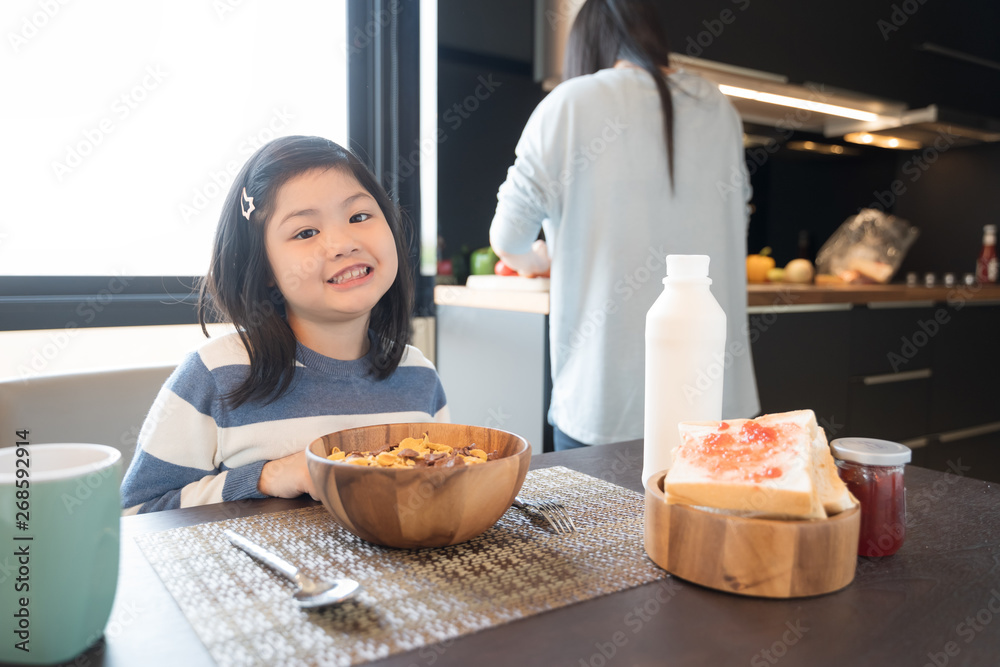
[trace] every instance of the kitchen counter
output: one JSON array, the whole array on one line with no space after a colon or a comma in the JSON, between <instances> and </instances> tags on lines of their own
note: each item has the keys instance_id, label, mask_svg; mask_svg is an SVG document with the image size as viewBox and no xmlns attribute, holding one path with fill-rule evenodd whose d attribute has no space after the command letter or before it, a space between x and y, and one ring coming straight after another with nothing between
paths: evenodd
<instances>
[{"instance_id":1,"label":"kitchen counter","mask_svg":"<svg viewBox=\"0 0 1000 667\"><path fill-rule=\"evenodd\" d=\"M435 305L466 307L513 311L545 315L549 314L549 293L545 291L523 291L484 289L474 289L464 286L440 285L435 287L434 294Z\"/></svg>"},{"instance_id":2,"label":"kitchen counter","mask_svg":"<svg viewBox=\"0 0 1000 667\"><path fill-rule=\"evenodd\" d=\"M853 285L829 286L778 284L754 284L748 286L748 306L759 306L831 304L861 304L895 302L946 302L950 304L971 301L1000 301L1000 285L983 285L927 288L923 287L909 287L900 284L880 285Z\"/></svg>"},{"instance_id":3,"label":"kitchen counter","mask_svg":"<svg viewBox=\"0 0 1000 667\"><path fill-rule=\"evenodd\" d=\"M945 302L953 305L962 302L1000 302L1000 285L984 285L928 288L899 285L860 285L826 286L782 284L757 284L748 286L748 306L761 307L833 304L860 304L902 302L911 302L915 305L930 302ZM471 289L464 286L442 286L435 287L435 304L543 314L549 313L549 296L547 292L537 292Z\"/></svg>"}]
</instances>

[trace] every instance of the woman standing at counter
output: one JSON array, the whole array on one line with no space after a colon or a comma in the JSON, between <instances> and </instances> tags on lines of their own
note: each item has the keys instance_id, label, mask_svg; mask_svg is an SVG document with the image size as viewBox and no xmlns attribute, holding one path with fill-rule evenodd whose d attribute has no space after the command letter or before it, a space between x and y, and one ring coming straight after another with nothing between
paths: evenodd
<instances>
[{"instance_id":1,"label":"woman standing at counter","mask_svg":"<svg viewBox=\"0 0 1000 667\"><path fill-rule=\"evenodd\" d=\"M745 269L749 187L742 146L742 127L736 112L715 85L670 65L662 26L653 0L586 0L574 22L567 47L564 83L555 88L533 112L516 147L516 159L498 193L498 204L489 236L502 261L526 276L551 271L550 342L553 383L549 420L554 426L556 450L637 439L643 437L644 316L660 292L666 254L708 254L711 258L712 291L727 315L727 358L719 361L725 368L723 418L751 417L759 410L748 339ZM535 240L542 228L548 243Z\"/></svg>"}]
</instances>

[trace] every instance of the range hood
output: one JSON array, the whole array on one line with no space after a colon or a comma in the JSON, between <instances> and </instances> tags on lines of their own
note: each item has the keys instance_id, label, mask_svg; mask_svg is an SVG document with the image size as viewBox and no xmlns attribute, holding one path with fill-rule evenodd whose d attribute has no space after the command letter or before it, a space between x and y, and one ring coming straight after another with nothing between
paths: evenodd
<instances>
[{"instance_id":1,"label":"range hood","mask_svg":"<svg viewBox=\"0 0 1000 667\"><path fill-rule=\"evenodd\" d=\"M917 109L908 109L905 104L809 83L802 85L792 84L782 76L671 53L671 61L718 84L723 92L728 95L745 122L786 130L798 130L822 134L825 138L843 137L852 142L901 149L918 149L941 141L942 137L951 145L958 146L1000 141L1000 120L946 109L934 105Z\"/></svg>"},{"instance_id":2,"label":"range hood","mask_svg":"<svg viewBox=\"0 0 1000 667\"><path fill-rule=\"evenodd\" d=\"M905 104L813 83L793 84L784 76L671 53L671 62L716 83L730 99L746 124L776 128L785 138L793 131L802 131L885 148L918 149L941 141L942 136L952 146L1000 141L1000 120L944 109L934 105L918 109L908 109ZM534 0L535 19L534 78L547 92L561 81L563 55L569 31L580 3L563 0ZM923 46L929 51L933 45Z\"/></svg>"}]
</instances>

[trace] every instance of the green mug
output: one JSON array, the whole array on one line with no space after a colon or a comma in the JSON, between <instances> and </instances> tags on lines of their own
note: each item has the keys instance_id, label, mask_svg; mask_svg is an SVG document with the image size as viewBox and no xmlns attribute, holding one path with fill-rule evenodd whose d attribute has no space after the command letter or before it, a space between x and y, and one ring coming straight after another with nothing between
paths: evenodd
<instances>
[{"instance_id":1,"label":"green mug","mask_svg":"<svg viewBox=\"0 0 1000 667\"><path fill-rule=\"evenodd\" d=\"M121 453L112 447L93 444L23 444L23 432L17 435L22 444L0 448L0 662L27 664L57 663L72 659L100 639L108 621L117 586L119 557Z\"/></svg>"}]
</instances>

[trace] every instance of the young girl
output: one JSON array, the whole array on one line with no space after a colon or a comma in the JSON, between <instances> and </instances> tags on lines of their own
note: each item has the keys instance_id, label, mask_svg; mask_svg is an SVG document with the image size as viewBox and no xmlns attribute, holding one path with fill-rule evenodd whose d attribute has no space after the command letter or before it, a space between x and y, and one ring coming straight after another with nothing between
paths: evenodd
<instances>
[{"instance_id":1,"label":"young girl","mask_svg":"<svg viewBox=\"0 0 1000 667\"><path fill-rule=\"evenodd\" d=\"M122 500L125 515L247 498L315 496L303 453L310 442L327 433L370 424L423 421L448 421L445 394L433 365L409 342L413 287L399 212L378 182L353 154L329 140L313 137L284 137L270 142L255 153L239 173L225 201L214 244L210 268L201 288L198 316L203 328L211 315L233 323L238 332L209 342L185 359L163 386L140 432L138 451L122 482Z\"/></svg>"}]
</instances>

